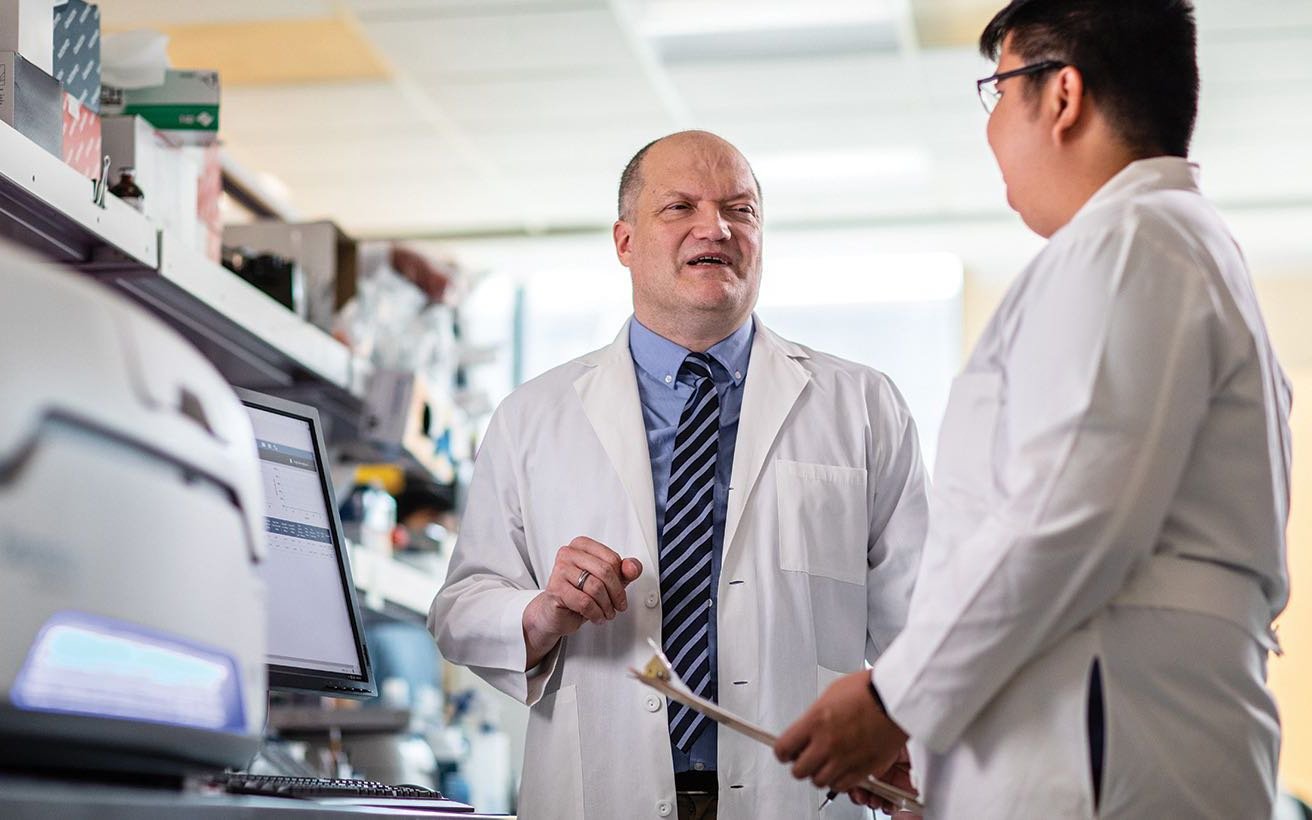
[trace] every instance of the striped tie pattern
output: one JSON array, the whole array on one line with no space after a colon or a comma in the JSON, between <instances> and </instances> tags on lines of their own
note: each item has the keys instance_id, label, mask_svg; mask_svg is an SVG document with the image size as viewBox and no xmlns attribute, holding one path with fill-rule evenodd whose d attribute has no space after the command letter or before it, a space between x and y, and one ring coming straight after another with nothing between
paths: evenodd
<instances>
[{"instance_id":1,"label":"striped tie pattern","mask_svg":"<svg viewBox=\"0 0 1312 820\"><path fill-rule=\"evenodd\" d=\"M720 403L706 354L693 352L685 360L680 371L696 378L695 390L684 406L676 434L670 474L660 552L661 591L663 603L662 643L674 670L693 692L703 697L711 697L711 667L709 633L711 622L714 487L718 446ZM668 714L671 738L677 748L687 752L706 722L703 715L671 701Z\"/></svg>"}]
</instances>

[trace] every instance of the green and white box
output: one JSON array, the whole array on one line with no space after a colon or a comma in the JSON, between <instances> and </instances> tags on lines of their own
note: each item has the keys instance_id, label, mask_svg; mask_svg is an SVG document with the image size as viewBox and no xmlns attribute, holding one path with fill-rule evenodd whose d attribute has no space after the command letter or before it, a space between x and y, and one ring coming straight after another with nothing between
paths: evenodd
<instances>
[{"instance_id":1,"label":"green and white box","mask_svg":"<svg viewBox=\"0 0 1312 820\"><path fill-rule=\"evenodd\" d=\"M102 113L139 115L177 142L185 144L210 144L217 140L219 125L220 87L219 72L212 70L180 70L168 69L163 85L134 89L113 89L106 87L102 93Z\"/></svg>"}]
</instances>

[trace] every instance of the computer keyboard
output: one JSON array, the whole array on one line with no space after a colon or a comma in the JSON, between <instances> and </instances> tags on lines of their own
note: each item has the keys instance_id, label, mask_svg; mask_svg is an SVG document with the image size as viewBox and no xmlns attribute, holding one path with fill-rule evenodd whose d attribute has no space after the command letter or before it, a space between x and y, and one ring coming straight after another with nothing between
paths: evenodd
<instances>
[{"instance_id":1,"label":"computer keyboard","mask_svg":"<svg viewBox=\"0 0 1312 820\"><path fill-rule=\"evenodd\" d=\"M420 786L408 785L390 785L375 781L348 779L338 779L229 773L216 778L214 784L228 793L267 796L277 796L317 800L325 798L354 798L447 801L440 792Z\"/></svg>"}]
</instances>

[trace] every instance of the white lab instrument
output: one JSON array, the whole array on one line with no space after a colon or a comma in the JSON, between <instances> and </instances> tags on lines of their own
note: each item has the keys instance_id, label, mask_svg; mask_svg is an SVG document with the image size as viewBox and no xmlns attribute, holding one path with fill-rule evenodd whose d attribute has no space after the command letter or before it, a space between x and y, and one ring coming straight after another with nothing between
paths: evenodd
<instances>
[{"instance_id":1,"label":"white lab instrument","mask_svg":"<svg viewBox=\"0 0 1312 820\"><path fill-rule=\"evenodd\" d=\"M96 283L31 259L5 246L0 309L0 623L0 758L25 765L168 771L244 764L257 750L266 712L264 589L255 566L264 551L263 495L248 415L216 369L166 325Z\"/></svg>"}]
</instances>

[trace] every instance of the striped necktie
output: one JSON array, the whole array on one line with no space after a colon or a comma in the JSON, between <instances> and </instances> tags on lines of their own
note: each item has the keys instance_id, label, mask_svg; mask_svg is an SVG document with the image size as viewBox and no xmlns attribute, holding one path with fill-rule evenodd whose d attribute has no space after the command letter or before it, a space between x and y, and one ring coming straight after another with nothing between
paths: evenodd
<instances>
[{"instance_id":1,"label":"striped necktie","mask_svg":"<svg viewBox=\"0 0 1312 820\"><path fill-rule=\"evenodd\" d=\"M664 651L675 671L693 692L703 697L712 697L709 631L712 617L711 602L713 509L719 429L720 402L710 369L710 359L703 353L690 353L680 369L696 378L695 390L684 406L676 434L668 487L659 561L663 605L662 638ZM706 722L704 716L673 701L669 705L669 724L672 741L677 748L687 752Z\"/></svg>"}]
</instances>

